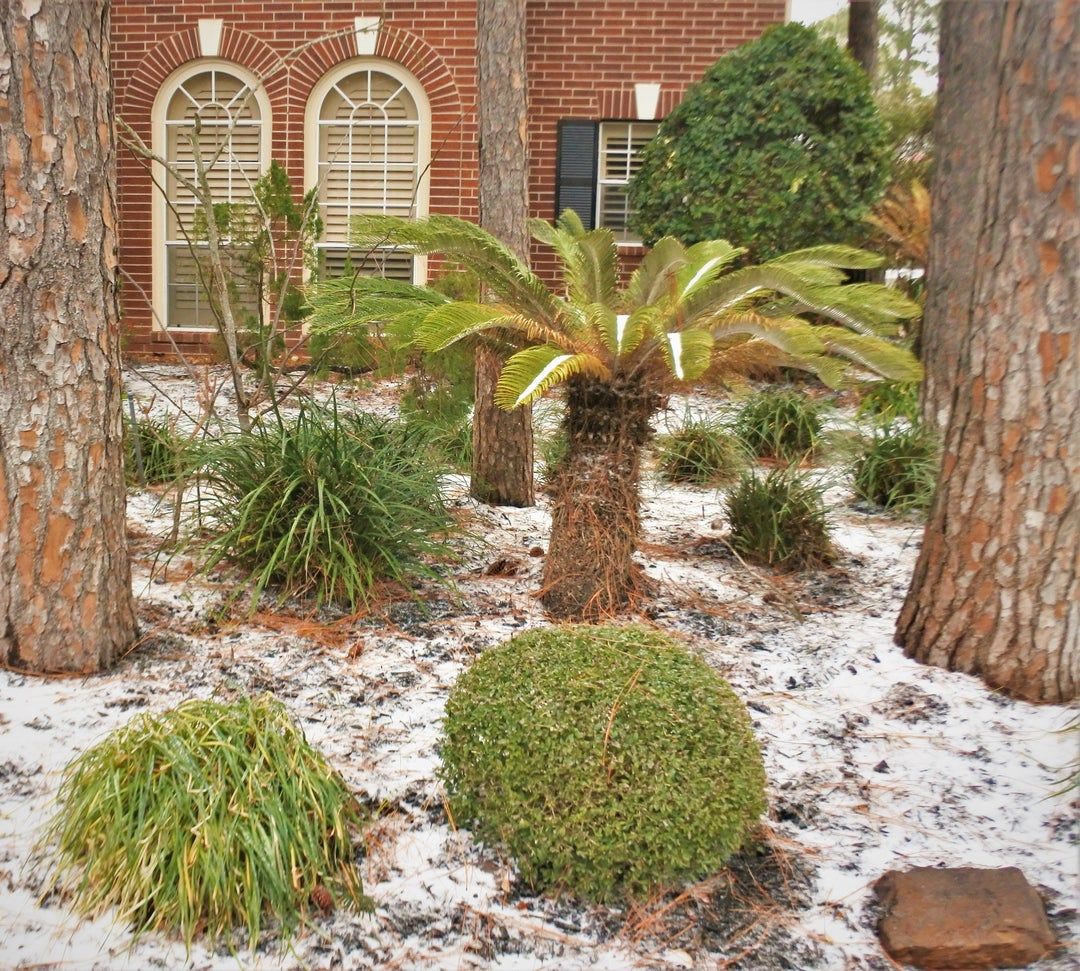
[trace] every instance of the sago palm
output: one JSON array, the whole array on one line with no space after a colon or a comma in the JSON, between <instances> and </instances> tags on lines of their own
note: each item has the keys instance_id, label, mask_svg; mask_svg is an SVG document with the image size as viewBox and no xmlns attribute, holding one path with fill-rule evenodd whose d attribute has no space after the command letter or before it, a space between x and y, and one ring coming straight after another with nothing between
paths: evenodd
<instances>
[{"instance_id":1,"label":"sago palm","mask_svg":"<svg viewBox=\"0 0 1080 971\"><path fill-rule=\"evenodd\" d=\"M323 330L394 322L414 332L417 342L432 352L474 337L499 341L508 353L495 400L508 409L528 404L558 386L565 388L567 451L554 482L553 520L541 599L557 617L593 619L619 611L634 597L638 582L632 560L639 534L639 481L642 449L651 435L650 420L670 392L711 372L728 378L768 363L812 369L829 385L839 385L853 369L909 380L918 376L918 365L909 353L887 341L898 320L919 312L910 301L881 285L845 283L845 269L877 266L879 257L846 247L826 246L799 251L758 266L734 267L743 250L721 240L686 247L671 237L660 240L622 288L616 242L607 229L587 231L571 211L554 224L532 220L533 237L554 249L561 265L561 287L554 291L501 243L472 223L444 216L409 222L390 217L363 217L354 222L354 242L362 246L395 246L414 253L438 253L475 271L487 288L488 302L451 301L427 289L355 276L324 284L316 297L315 325Z\"/></svg>"}]
</instances>

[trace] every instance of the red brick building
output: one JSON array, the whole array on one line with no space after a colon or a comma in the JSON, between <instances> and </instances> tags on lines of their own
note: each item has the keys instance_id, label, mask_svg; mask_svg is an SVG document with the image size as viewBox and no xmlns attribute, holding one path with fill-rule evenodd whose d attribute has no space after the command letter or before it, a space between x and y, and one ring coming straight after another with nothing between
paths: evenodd
<instances>
[{"instance_id":1,"label":"red brick building","mask_svg":"<svg viewBox=\"0 0 1080 971\"><path fill-rule=\"evenodd\" d=\"M209 178L223 202L239 199L273 159L283 164L297 189L318 185L325 230L318 259L331 270L348 260L348 215L366 210L411 215L440 212L475 219L477 211L475 0L112 0L112 47L117 113L156 153L193 171L193 149L185 135L198 117L203 141L219 146ZM719 56L785 18L787 0L528 0L529 141L532 214L548 218L569 204L590 224L608 225L617 233L629 259L640 253L626 229L626 184L635 152L688 87ZM170 353L171 341L194 350L208 341L213 330L185 237L195 213L189 197L161 169L122 151L119 166L121 262L129 278L123 284L123 309L129 352L143 356ZM376 270L421 280L426 267L398 254L375 256Z\"/></svg>"}]
</instances>

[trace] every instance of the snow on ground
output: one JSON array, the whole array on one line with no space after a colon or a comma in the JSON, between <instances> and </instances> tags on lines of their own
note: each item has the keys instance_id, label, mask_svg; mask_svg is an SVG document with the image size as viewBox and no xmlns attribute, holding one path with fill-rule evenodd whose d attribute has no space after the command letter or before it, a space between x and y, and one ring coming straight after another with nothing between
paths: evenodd
<instances>
[{"instance_id":1,"label":"snow on ground","mask_svg":"<svg viewBox=\"0 0 1080 971\"><path fill-rule=\"evenodd\" d=\"M79 922L58 899L40 899L46 876L33 846L67 760L142 710L160 710L187 698L271 690L379 816L365 838L364 887L379 905L371 917L335 914L281 955L270 941L242 965L261 968L599 969L662 968L890 968L874 937L870 884L887 869L923 865L1017 866L1044 892L1059 930L1075 944L1078 875L1076 800L1052 795L1075 751L1075 736L1061 735L1069 710L1014 702L990 692L974 678L916 665L892 644L892 632L917 551L919 527L857 510L839 484L829 490L841 556L834 569L786 579L743 566L726 548L721 497L711 490L672 486L647 478L641 563L658 588L643 610L646 621L683 636L732 683L749 705L764 749L770 781L770 852L789 904L723 925L710 903L728 876L631 914L524 895L507 863L448 822L436 777L439 730L447 689L480 651L544 620L535 597L549 522L545 498L532 510L476 508L460 476L447 479L449 499L485 543L471 546L455 572L456 592L425 589L423 606L408 600L385 605L357 623L306 622L271 614L223 621L221 578L195 578L182 555L152 573L154 537L168 533L171 501L149 491L131 495L128 511L136 548L135 583L146 637L113 672L93 678L40 680L0 671L0 968L125 969L238 967L234 957L149 936L132 945L128 931L105 920ZM191 383L178 368L151 368L129 378L137 401L161 413L194 400ZM393 410L393 385L338 389L339 401L385 414ZM486 576L483 569L501 557L517 562L514 576ZM678 425L687 402L679 398L658 424ZM1067 950L1041 967L1072 968L1078 952ZM710 398L694 395L689 404L698 414L720 407Z\"/></svg>"}]
</instances>

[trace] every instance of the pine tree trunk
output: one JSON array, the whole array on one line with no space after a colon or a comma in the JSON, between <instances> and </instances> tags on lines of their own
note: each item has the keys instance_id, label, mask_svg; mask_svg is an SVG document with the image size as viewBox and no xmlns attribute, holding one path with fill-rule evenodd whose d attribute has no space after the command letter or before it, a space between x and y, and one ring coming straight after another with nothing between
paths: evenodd
<instances>
[{"instance_id":1,"label":"pine tree trunk","mask_svg":"<svg viewBox=\"0 0 1080 971\"><path fill-rule=\"evenodd\" d=\"M118 320L116 301L115 166L106 0L34 3L0 0L0 116L3 120L4 221L0 229L0 441L0 663L34 672L92 672L108 665L133 643L135 622L126 545Z\"/></svg>"},{"instance_id":2,"label":"pine tree trunk","mask_svg":"<svg viewBox=\"0 0 1080 971\"><path fill-rule=\"evenodd\" d=\"M1066 81L1080 73L1080 0L1057 0L1053 3L997 3L990 91L970 92L980 103L994 106L977 135L986 144L979 169L939 171L941 181L987 178L974 246L970 286L953 297L962 338L951 387L951 417L945 438L943 469L912 586L898 624L897 641L917 660L981 676L989 685L1030 701L1066 702L1080 694L1080 376L1080 230L1076 191L1080 181L1080 119L1075 92ZM952 16L947 3L942 50L950 58L972 58L984 49L986 19L968 6L964 18ZM945 104L946 117L956 117L957 105ZM945 87L942 94L954 97L964 92ZM946 285L938 275L930 286Z\"/></svg>"},{"instance_id":3,"label":"pine tree trunk","mask_svg":"<svg viewBox=\"0 0 1080 971\"><path fill-rule=\"evenodd\" d=\"M527 261L529 252L526 118L527 112L525 32L525 0L477 0L478 59L479 191L480 224ZM520 408L508 413L494 404L494 392L503 361L501 356L487 346L478 346L476 356L471 495L491 505L530 506L534 504L532 408Z\"/></svg>"},{"instance_id":4,"label":"pine tree trunk","mask_svg":"<svg viewBox=\"0 0 1080 971\"><path fill-rule=\"evenodd\" d=\"M632 561L640 530L639 512L641 451L650 436L649 419L658 405L657 399L635 384L617 383L613 385L581 377L568 382L564 427L568 442L567 452L555 474L551 536L546 561L541 599L550 614L561 619L599 620L617 613L632 602L639 589L638 574Z\"/></svg>"},{"instance_id":5,"label":"pine tree trunk","mask_svg":"<svg viewBox=\"0 0 1080 971\"><path fill-rule=\"evenodd\" d=\"M938 98L933 135L936 173L932 188L932 227L927 275L927 298L917 351L926 369L921 402L924 421L931 427L943 428L948 424L952 392L956 388L961 339L969 326L979 255L979 236L989 185L995 176L990 167L988 133L993 125L1003 27L1007 5L1000 0L981 3L942 3Z\"/></svg>"},{"instance_id":6,"label":"pine tree trunk","mask_svg":"<svg viewBox=\"0 0 1080 971\"><path fill-rule=\"evenodd\" d=\"M873 79L876 71L878 38L878 10L881 0L849 0L848 40L847 47L854 59L861 65L868 76Z\"/></svg>"}]
</instances>

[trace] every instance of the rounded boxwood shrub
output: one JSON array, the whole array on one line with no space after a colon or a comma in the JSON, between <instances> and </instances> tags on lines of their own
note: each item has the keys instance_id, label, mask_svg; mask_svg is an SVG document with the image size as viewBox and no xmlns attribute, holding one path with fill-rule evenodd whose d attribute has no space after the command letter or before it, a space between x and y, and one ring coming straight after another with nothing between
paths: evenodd
<instances>
[{"instance_id":1,"label":"rounded boxwood shrub","mask_svg":"<svg viewBox=\"0 0 1080 971\"><path fill-rule=\"evenodd\" d=\"M659 888L716 871L743 842L765 807L763 765L746 708L725 682L677 641L645 627L568 626L532 631L486 652L456 684L448 701L441 772L454 818L486 842L503 845L515 860L523 880L533 888L568 892L598 902L642 896Z\"/></svg>"},{"instance_id":2,"label":"rounded boxwood shrub","mask_svg":"<svg viewBox=\"0 0 1080 971\"><path fill-rule=\"evenodd\" d=\"M888 133L877 112L866 73L831 40L822 39L813 29L791 22L777 27L719 59L663 122L657 136L643 149L641 166L629 189L635 214L631 223L648 244L668 234L688 243L720 238L748 247L750 260L757 262L800 248L826 242L847 242L866 234L863 220L884 189L889 173Z\"/></svg>"},{"instance_id":3,"label":"rounded boxwood shrub","mask_svg":"<svg viewBox=\"0 0 1080 971\"><path fill-rule=\"evenodd\" d=\"M281 939L288 939L313 911L336 907L370 910L355 863L354 837L363 820L360 806L339 774L308 743L277 700L265 695L226 703L194 699L162 713L140 715L73 760L66 769L58 797L59 809L45 834L56 850L54 884L72 897L75 907L86 916L96 916L113 907L138 935L150 929L183 936L189 947L197 932L231 944L233 929L244 928L254 949L266 916L276 919Z\"/></svg>"}]
</instances>

